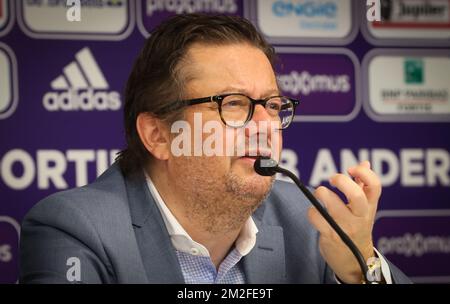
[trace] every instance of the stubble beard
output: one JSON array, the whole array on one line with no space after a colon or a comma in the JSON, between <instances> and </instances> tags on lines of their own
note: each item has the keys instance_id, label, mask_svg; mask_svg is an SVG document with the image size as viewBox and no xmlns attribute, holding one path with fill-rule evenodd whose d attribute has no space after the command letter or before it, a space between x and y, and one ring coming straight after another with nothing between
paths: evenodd
<instances>
[{"instance_id":1,"label":"stubble beard","mask_svg":"<svg viewBox=\"0 0 450 304\"><path fill-rule=\"evenodd\" d=\"M199 166L191 163L183 171L182 175L186 175L186 180L182 185L185 198L183 205L186 217L191 223L195 223L198 227L207 232L213 234L222 234L240 229L252 214L260 205L269 194L275 177L262 177L256 174L249 177L244 178L231 171L224 175L220 175L212 168L205 166Z\"/></svg>"}]
</instances>

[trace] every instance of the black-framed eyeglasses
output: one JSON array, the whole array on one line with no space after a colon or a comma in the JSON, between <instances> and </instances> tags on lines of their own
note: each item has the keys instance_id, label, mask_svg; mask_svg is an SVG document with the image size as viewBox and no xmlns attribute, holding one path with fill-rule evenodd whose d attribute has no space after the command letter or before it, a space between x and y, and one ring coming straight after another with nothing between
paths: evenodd
<instances>
[{"instance_id":1,"label":"black-framed eyeglasses","mask_svg":"<svg viewBox=\"0 0 450 304\"><path fill-rule=\"evenodd\" d=\"M211 102L217 103L220 116L224 124L230 127L235 128L243 127L252 119L256 105L262 105L273 119L280 122L280 129L285 129L290 125L293 120L296 108L301 101L284 96L273 96L262 99L254 99L243 94L239 93L231 93L229 94L225 94L179 101L179 102L172 103L166 108L161 110L160 112L165 112L187 106Z\"/></svg>"}]
</instances>

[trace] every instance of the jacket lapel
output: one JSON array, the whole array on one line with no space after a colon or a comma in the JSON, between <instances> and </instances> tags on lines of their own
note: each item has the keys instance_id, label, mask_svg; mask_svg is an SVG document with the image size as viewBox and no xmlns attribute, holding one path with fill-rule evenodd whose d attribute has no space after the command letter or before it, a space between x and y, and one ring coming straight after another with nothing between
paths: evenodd
<instances>
[{"instance_id":1,"label":"jacket lapel","mask_svg":"<svg viewBox=\"0 0 450 304\"><path fill-rule=\"evenodd\" d=\"M252 216L258 228L257 238L255 246L250 253L243 258L243 265L247 283L252 284L285 283L286 283L286 272L283 230L281 226L272 226L265 224L254 216Z\"/></svg>"},{"instance_id":2,"label":"jacket lapel","mask_svg":"<svg viewBox=\"0 0 450 304\"><path fill-rule=\"evenodd\" d=\"M126 183L128 198L130 205L130 209L133 226L148 280L148 283L184 283L184 280L175 251L171 243L170 238L161 215L148 189L144 175L143 174L138 177L130 178L126 179Z\"/></svg>"},{"instance_id":3,"label":"jacket lapel","mask_svg":"<svg viewBox=\"0 0 450 304\"><path fill-rule=\"evenodd\" d=\"M141 255L149 283L184 283L183 275L163 219L148 189L144 175L138 177L125 179L132 221ZM244 257L242 261L247 283L251 284L282 283L286 283L286 272L283 229L279 226L267 225L260 220L265 209L263 204L255 213L253 217L258 230L255 246L249 254Z\"/></svg>"}]
</instances>

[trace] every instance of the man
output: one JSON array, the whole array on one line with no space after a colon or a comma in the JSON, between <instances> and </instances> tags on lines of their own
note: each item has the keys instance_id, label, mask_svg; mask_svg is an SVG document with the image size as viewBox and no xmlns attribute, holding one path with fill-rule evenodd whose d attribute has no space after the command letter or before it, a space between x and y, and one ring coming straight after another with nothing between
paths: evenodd
<instances>
[{"instance_id":1,"label":"man","mask_svg":"<svg viewBox=\"0 0 450 304\"><path fill-rule=\"evenodd\" d=\"M92 184L50 196L36 205L23 220L21 243L21 268L20 281L26 283L54 283L73 282L98 283L361 283L363 275L355 258L320 215L293 184L274 181L273 177L261 176L252 169L256 156L268 156L277 159L281 148L281 133L292 120L297 101L280 95L273 68L275 52L248 21L235 17L196 15L184 15L172 18L154 30L136 61L127 84L124 113L128 148L120 154L117 162ZM374 250L372 239L372 227L381 190L380 182L366 161L347 171L355 179L339 173L331 178L331 184L344 193L348 200L346 205L333 191L321 186L314 192L334 218L353 240L367 261L381 259L379 282L406 283L408 279ZM188 132L199 125L202 131L200 151L196 150L198 138ZM214 152L204 150L208 134L223 134L209 146ZM253 139L266 141L266 148L249 144ZM222 145L236 144L231 153L224 153ZM235 152L244 145L243 154Z\"/></svg>"}]
</instances>

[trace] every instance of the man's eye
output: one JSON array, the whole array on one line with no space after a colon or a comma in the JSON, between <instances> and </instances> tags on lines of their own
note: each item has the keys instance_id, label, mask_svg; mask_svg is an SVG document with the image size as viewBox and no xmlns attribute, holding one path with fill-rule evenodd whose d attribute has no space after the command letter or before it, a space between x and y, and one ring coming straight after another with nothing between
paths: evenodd
<instances>
[{"instance_id":1,"label":"man's eye","mask_svg":"<svg viewBox=\"0 0 450 304\"><path fill-rule=\"evenodd\" d=\"M269 109L279 111L281 108L280 104L276 103L269 103L268 105Z\"/></svg>"},{"instance_id":2,"label":"man's eye","mask_svg":"<svg viewBox=\"0 0 450 304\"><path fill-rule=\"evenodd\" d=\"M223 107L231 107L229 108L236 107L242 107L244 103L242 100L229 100L231 101L227 101L222 104Z\"/></svg>"}]
</instances>

